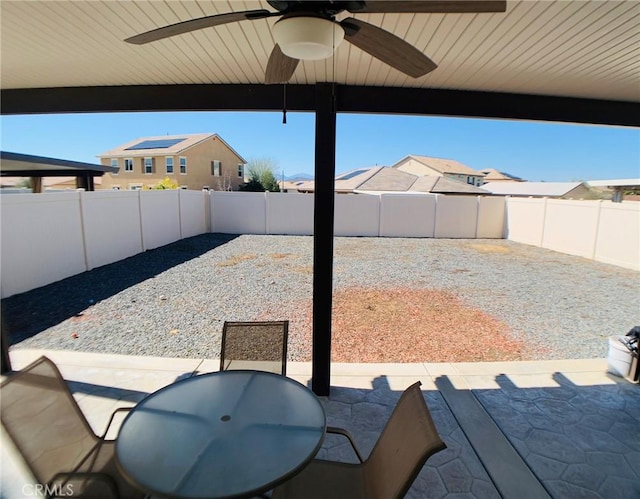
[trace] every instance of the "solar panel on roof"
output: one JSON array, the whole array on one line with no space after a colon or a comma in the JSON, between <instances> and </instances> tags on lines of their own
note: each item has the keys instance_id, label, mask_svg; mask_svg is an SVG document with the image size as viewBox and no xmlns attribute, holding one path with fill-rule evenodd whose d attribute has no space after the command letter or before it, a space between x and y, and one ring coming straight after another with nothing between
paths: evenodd
<instances>
[{"instance_id":1,"label":"solar panel on roof","mask_svg":"<svg viewBox=\"0 0 640 499\"><path fill-rule=\"evenodd\" d=\"M352 172L345 174L341 176L337 177L337 180L347 180L359 175L368 171L368 169L359 169L361 170L356 170Z\"/></svg>"},{"instance_id":2,"label":"solar panel on roof","mask_svg":"<svg viewBox=\"0 0 640 499\"><path fill-rule=\"evenodd\" d=\"M145 140L127 148L124 150L133 150L156 149L163 149L171 147L185 140L185 138L179 138L175 139L165 139L149 140Z\"/></svg>"}]
</instances>

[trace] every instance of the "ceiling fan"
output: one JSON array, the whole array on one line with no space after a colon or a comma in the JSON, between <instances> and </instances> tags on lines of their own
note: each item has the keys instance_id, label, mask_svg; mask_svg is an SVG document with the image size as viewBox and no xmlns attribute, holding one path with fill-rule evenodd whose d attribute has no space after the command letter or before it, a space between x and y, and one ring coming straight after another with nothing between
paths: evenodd
<instances>
[{"instance_id":1,"label":"ceiling fan","mask_svg":"<svg viewBox=\"0 0 640 499\"><path fill-rule=\"evenodd\" d=\"M386 13L473 13L506 11L506 0L447 0L335 1L268 0L268 4L278 12L273 12L263 9L232 12L198 18L162 27L127 38L126 42L134 44L144 44L193 31L238 21L263 19L278 16L282 17L274 24L272 33L276 42L267 64L265 79L266 84L287 83L296 69L300 60L316 60L330 57L338 45L345 39L365 52L413 78L422 76L434 70L437 66L430 58L399 37L374 25L353 17L348 17L338 22L335 16L345 11L353 14Z\"/></svg>"}]
</instances>

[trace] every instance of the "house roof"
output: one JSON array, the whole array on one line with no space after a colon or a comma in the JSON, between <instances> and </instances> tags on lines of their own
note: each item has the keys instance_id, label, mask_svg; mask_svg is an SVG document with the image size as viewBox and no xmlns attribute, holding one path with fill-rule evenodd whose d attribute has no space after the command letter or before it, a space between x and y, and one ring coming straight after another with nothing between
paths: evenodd
<instances>
[{"instance_id":1,"label":"house roof","mask_svg":"<svg viewBox=\"0 0 640 499\"><path fill-rule=\"evenodd\" d=\"M409 155L404 158L392 166L395 168L408 159L412 159L431 169L441 173L481 176L484 176L484 174L465 165L455 160L415 155Z\"/></svg>"},{"instance_id":2,"label":"house roof","mask_svg":"<svg viewBox=\"0 0 640 499\"><path fill-rule=\"evenodd\" d=\"M490 168L488 169L484 169L480 171L485 175L484 182L499 181L523 181L523 179L519 177L497 170L497 169Z\"/></svg>"},{"instance_id":3,"label":"house roof","mask_svg":"<svg viewBox=\"0 0 640 499\"><path fill-rule=\"evenodd\" d=\"M488 191L456 180L434 175L430 176L420 176L392 168L379 168L368 180L360 184L357 188L358 191L397 192L456 194L487 194Z\"/></svg>"},{"instance_id":4,"label":"house roof","mask_svg":"<svg viewBox=\"0 0 640 499\"><path fill-rule=\"evenodd\" d=\"M96 164L73 161L62 159L31 155L12 152L0 151L0 175L4 177L20 177L35 176L39 177L56 176L66 176L81 175L100 176L106 173L110 173L117 172L117 168Z\"/></svg>"},{"instance_id":5,"label":"house roof","mask_svg":"<svg viewBox=\"0 0 640 499\"><path fill-rule=\"evenodd\" d=\"M182 154L190 148L210 138L217 138L230 149L244 162L247 162L237 152L216 133L201 133L199 134L185 134L143 137L128 142L115 148L98 155L99 158L114 157L135 157L166 156Z\"/></svg>"},{"instance_id":6,"label":"house roof","mask_svg":"<svg viewBox=\"0 0 640 499\"><path fill-rule=\"evenodd\" d=\"M383 167L365 167L338 174L335 178L335 192L351 192ZM300 183L296 186L298 190L311 192L315 190L315 181L311 180Z\"/></svg>"},{"instance_id":7,"label":"house roof","mask_svg":"<svg viewBox=\"0 0 640 499\"><path fill-rule=\"evenodd\" d=\"M574 189L582 185L582 182L489 182L482 187L493 194L502 195L527 196L536 196L559 197L565 195Z\"/></svg>"},{"instance_id":8,"label":"house roof","mask_svg":"<svg viewBox=\"0 0 640 499\"><path fill-rule=\"evenodd\" d=\"M469 194L489 194L486 190L449 178L438 176L420 176L389 167L371 167L358 169L338 175L335 180L336 192L389 193L414 193ZM310 181L298 186L298 190L305 191L314 191L314 182Z\"/></svg>"}]
</instances>

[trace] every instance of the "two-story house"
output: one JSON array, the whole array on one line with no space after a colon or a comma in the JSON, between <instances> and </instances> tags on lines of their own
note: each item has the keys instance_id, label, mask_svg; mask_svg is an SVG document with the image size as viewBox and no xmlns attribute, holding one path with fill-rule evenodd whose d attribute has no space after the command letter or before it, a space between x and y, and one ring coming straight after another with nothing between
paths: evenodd
<instances>
[{"instance_id":1,"label":"two-story house","mask_svg":"<svg viewBox=\"0 0 640 499\"><path fill-rule=\"evenodd\" d=\"M473 169L455 160L413 155L408 155L393 165L391 167L418 176L441 176L466 183L473 186L479 186L483 185L485 175L481 172Z\"/></svg>"},{"instance_id":2,"label":"two-story house","mask_svg":"<svg viewBox=\"0 0 640 499\"><path fill-rule=\"evenodd\" d=\"M181 188L193 190L237 190L244 182L246 160L241 157L238 153L217 134L203 133L139 138L98 155L101 164L118 168L118 173L104 174L101 189L112 189L135 190L153 186L167 177L176 182Z\"/></svg>"}]
</instances>

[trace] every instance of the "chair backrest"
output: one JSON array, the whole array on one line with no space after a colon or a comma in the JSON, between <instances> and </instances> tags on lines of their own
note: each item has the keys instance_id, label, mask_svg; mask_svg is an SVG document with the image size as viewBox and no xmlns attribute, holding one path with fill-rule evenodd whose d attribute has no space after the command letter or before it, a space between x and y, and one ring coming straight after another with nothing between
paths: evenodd
<instances>
[{"instance_id":1,"label":"chair backrest","mask_svg":"<svg viewBox=\"0 0 640 499\"><path fill-rule=\"evenodd\" d=\"M401 498L405 495L428 458L446 447L438 434L420 388L421 383L417 382L408 388L402 395L383 431L364 465L364 472L368 497L375 498Z\"/></svg>"},{"instance_id":2,"label":"chair backrest","mask_svg":"<svg viewBox=\"0 0 640 499\"><path fill-rule=\"evenodd\" d=\"M248 369L266 371L286 375L286 368L288 333L289 321L265 321L263 322L225 322L223 328L220 370L229 370Z\"/></svg>"},{"instance_id":3,"label":"chair backrest","mask_svg":"<svg viewBox=\"0 0 640 499\"><path fill-rule=\"evenodd\" d=\"M31 469L38 482L46 485L60 471L72 471L96 444L99 440L80 409L58 369L52 361L44 356L40 358L22 370L11 375L0 384L0 418L7 432Z\"/></svg>"}]
</instances>

